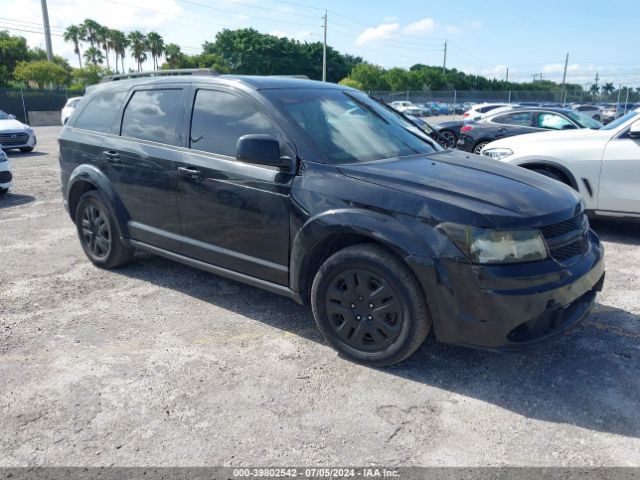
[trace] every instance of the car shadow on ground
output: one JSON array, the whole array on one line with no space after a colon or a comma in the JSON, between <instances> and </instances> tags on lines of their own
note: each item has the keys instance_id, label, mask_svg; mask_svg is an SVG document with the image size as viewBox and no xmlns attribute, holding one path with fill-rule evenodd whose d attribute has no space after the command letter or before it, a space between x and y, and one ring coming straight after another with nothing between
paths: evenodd
<instances>
[{"instance_id":1,"label":"car shadow on ground","mask_svg":"<svg viewBox=\"0 0 640 480\"><path fill-rule=\"evenodd\" d=\"M590 221L591 228L598 234L602 241L606 241L631 245L640 245L640 221L626 221L614 219L595 218L591 218Z\"/></svg>"},{"instance_id":2,"label":"car shadow on ground","mask_svg":"<svg viewBox=\"0 0 640 480\"><path fill-rule=\"evenodd\" d=\"M640 330L628 326L640 325L640 316L619 309L597 305L592 314L578 328L532 351L521 353L500 354L441 344L431 338L409 359L396 366L380 369L385 374L393 375L489 403L531 419L578 426L586 429L640 438L640 418L637 414L637 400L640 396ZM151 255L139 254L136 262L114 271L124 275L183 293L312 341L325 344L316 326L309 307L301 306L291 300ZM483 407L479 404L479 415Z\"/></svg>"},{"instance_id":3,"label":"car shadow on ground","mask_svg":"<svg viewBox=\"0 0 640 480\"><path fill-rule=\"evenodd\" d=\"M21 152L18 150L9 150L4 152L12 159L31 157L36 157L49 155L49 153L40 151L25 152Z\"/></svg>"},{"instance_id":4,"label":"car shadow on ground","mask_svg":"<svg viewBox=\"0 0 640 480\"><path fill-rule=\"evenodd\" d=\"M13 207L26 204L34 201L35 197L28 195L13 194L10 191L3 196L0 196L0 209Z\"/></svg>"}]
</instances>

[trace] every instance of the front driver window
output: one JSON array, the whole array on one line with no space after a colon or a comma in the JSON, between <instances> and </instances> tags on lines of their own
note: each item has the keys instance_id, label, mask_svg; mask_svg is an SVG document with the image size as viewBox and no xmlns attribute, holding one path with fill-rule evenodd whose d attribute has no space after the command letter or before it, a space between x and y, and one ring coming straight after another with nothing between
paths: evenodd
<instances>
[{"instance_id":1,"label":"front driver window","mask_svg":"<svg viewBox=\"0 0 640 480\"><path fill-rule=\"evenodd\" d=\"M538 116L538 127L540 128L560 130L567 129L572 129L577 128L573 124L566 119L556 114L550 113L540 113Z\"/></svg>"}]
</instances>

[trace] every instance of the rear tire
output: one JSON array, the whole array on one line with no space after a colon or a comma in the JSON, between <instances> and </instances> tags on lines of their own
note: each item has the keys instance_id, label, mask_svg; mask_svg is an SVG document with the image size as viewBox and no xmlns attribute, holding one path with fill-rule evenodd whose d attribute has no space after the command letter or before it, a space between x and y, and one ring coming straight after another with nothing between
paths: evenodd
<instances>
[{"instance_id":1,"label":"rear tire","mask_svg":"<svg viewBox=\"0 0 640 480\"><path fill-rule=\"evenodd\" d=\"M367 244L359 244L340 250L324 262L318 271L313 282L311 296L312 309L318 326L328 343L341 354L357 362L372 366L388 366L406 359L423 343L432 325L428 310L424 292L412 272L398 258L379 246Z\"/></svg>"},{"instance_id":2,"label":"rear tire","mask_svg":"<svg viewBox=\"0 0 640 480\"><path fill-rule=\"evenodd\" d=\"M9 189L1 188L0 189L0 197L3 197L8 193Z\"/></svg>"},{"instance_id":3,"label":"rear tire","mask_svg":"<svg viewBox=\"0 0 640 480\"><path fill-rule=\"evenodd\" d=\"M93 264L101 268L110 269L123 265L131 261L135 250L124 244L119 235L115 219L103 198L96 190L92 190L82 195L78 203L75 216L75 221L81 245L86 255Z\"/></svg>"},{"instance_id":4,"label":"rear tire","mask_svg":"<svg viewBox=\"0 0 640 480\"><path fill-rule=\"evenodd\" d=\"M32 147L24 147L19 149L21 152L26 153L32 152L34 148Z\"/></svg>"},{"instance_id":5,"label":"rear tire","mask_svg":"<svg viewBox=\"0 0 640 480\"><path fill-rule=\"evenodd\" d=\"M448 148L452 149L456 147L457 141L457 137L453 131L449 130L443 130L439 132L438 132L444 140L445 146Z\"/></svg>"}]
</instances>

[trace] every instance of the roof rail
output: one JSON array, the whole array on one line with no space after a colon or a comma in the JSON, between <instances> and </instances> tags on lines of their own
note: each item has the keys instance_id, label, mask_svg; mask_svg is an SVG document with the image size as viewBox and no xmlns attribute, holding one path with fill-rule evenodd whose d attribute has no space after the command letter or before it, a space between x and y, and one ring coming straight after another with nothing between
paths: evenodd
<instances>
[{"instance_id":1,"label":"roof rail","mask_svg":"<svg viewBox=\"0 0 640 480\"><path fill-rule=\"evenodd\" d=\"M100 83L143 77L169 76L182 75L207 76L216 76L220 74L212 69L171 69L167 70L162 70L143 72L138 72L105 76L100 81Z\"/></svg>"}]
</instances>

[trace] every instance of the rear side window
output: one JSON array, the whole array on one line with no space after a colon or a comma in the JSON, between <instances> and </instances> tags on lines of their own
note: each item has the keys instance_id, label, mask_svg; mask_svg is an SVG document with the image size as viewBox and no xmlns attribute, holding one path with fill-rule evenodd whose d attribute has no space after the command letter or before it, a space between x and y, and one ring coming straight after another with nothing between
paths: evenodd
<instances>
[{"instance_id":1,"label":"rear side window","mask_svg":"<svg viewBox=\"0 0 640 480\"><path fill-rule=\"evenodd\" d=\"M521 126L531 126L532 112L516 112L511 114L500 115L496 117L491 121L494 123Z\"/></svg>"},{"instance_id":2,"label":"rear side window","mask_svg":"<svg viewBox=\"0 0 640 480\"><path fill-rule=\"evenodd\" d=\"M104 133L108 133L116 113L125 97L126 91L120 92L109 92L95 95L80 113L73 126L77 128Z\"/></svg>"},{"instance_id":3,"label":"rear side window","mask_svg":"<svg viewBox=\"0 0 640 480\"><path fill-rule=\"evenodd\" d=\"M537 126L540 128L561 130L564 129L572 129L577 128L571 122L564 118L558 115L551 113L540 113L538 116L538 122Z\"/></svg>"},{"instance_id":4,"label":"rear side window","mask_svg":"<svg viewBox=\"0 0 640 480\"><path fill-rule=\"evenodd\" d=\"M230 93L210 90L198 90L194 101L189 146L194 149L232 157L236 157L236 145L239 138L244 135L251 134L268 134L277 139L277 131L266 116L259 111L250 101Z\"/></svg>"},{"instance_id":5,"label":"rear side window","mask_svg":"<svg viewBox=\"0 0 640 480\"><path fill-rule=\"evenodd\" d=\"M160 89L158 90L139 90L134 93L125 109L122 121L121 135L138 139L147 140L170 145L179 145L179 139L177 127L180 116L182 89Z\"/></svg>"}]
</instances>

